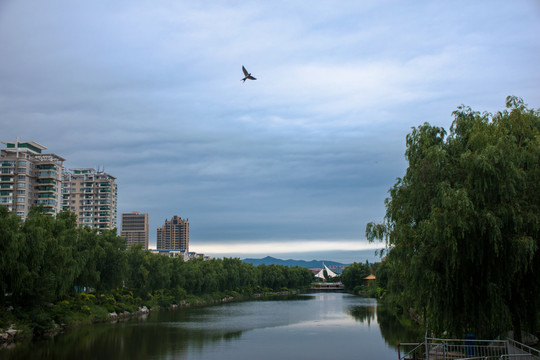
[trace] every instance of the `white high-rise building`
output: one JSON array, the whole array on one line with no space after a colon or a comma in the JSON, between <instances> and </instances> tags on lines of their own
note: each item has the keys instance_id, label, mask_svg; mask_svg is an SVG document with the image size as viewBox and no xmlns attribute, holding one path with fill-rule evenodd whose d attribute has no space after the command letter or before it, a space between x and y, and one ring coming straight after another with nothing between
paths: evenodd
<instances>
[{"instance_id":1,"label":"white high-rise building","mask_svg":"<svg viewBox=\"0 0 540 360\"><path fill-rule=\"evenodd\" d=\"M70 172L64 172L63 177L62 191L63 201L62 205L64 210L69 210L77 215L77 220L79 225L86 226L97 229L99 233L106 229L112 229L116 228L117 220L117 199L118 191L115 177L104 172L91 168L82 168L80 169L70 169Z\"/></svg>"},{"instance_id":2,"label":"white high-rise building","mask_svg":"<svg viewBox=\"0 0 540 360\"><path fill-rule=\"evenodd\" d=\"M36 205L42 205L45 212L55 216L62 208L61 187L64 158L54 154L46 154L42 152L46 147L33 141L1 141L7 146L0 151L0 205L6 206L10 211L14 211L25 221L31 206Z\"/></svg>"}]
</instances>

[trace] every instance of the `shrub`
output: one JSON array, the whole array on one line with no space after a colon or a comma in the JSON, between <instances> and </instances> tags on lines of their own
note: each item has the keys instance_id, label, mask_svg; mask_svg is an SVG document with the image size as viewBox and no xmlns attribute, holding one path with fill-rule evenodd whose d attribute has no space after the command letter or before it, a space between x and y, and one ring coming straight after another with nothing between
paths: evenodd
<instances>
[{"instance_id":1,"label":"shrub","mask_svg":"<svg viewBox=\"0 0 540 360\"><path fill-rule=\"evenodd\" d=\"M34 308L30 314L31 326L35 335L41 335L53 327L53 319L49 313L40 308Z\"/></svg>"},{"instance_id":2,"label":"shrub","mask_svg":"<svg viewBox=\"0 0 540 360\"><path fill-rule=\"evenodd\" d=\"M103 321L108 320L109 318L109 313L113 311L108 311L108 309L104 307L96 305L90 305L91 316L92 320Z\"/></svg>"},{"instance_id":3,"label":"shrub","mask_svg":"<svg viewBox=\"0 0 540 360\"><path fill-rule=\"evenodd\" d=\"M363 290L364 286L362 285L357 285L353 288L353 292L355 295L359 295L362 290Z\"/></svg>"},{"instance_id":4,"label":"shrub","mask_svg":"<svg viewBox=\"0 0 540 360\"><path fill-rule=\"evenodd\" d=\"M166 295L160 295L158 298L158 305L162 308L168 308L172 306L174 301L174 299L172 296Z\"/></svg>"},{"instance_id":5,"label":"shrub","mask_svg":"<svg viewBox=\"0 0 540 360\"><path fill-rule=\"evenodd\" d=\"M175 303L180 303L181 301L186 299L187 295L187 294L186 290L181 287L177 287L172 290L172 295L174 299Z\"/></svg>"}]
</instances>

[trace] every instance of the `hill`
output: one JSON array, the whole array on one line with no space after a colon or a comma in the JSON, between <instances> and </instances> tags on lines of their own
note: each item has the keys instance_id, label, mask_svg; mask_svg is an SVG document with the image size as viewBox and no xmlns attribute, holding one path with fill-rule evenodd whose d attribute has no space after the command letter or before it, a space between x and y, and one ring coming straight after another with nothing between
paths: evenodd
<instances>
[{"instance_id":1,"label":"hill","mask_svg":"<svg viewBox=\"0 0 540 360\"><path fill-rule=\"evenodd\" d=\"M268 265L272 265L299 266L309 268L321 268L323 263L328 266L337 266L350 265L333 261L325 260L310 260L312 261L296 260L291 259L285 260L279 259L269 256L260 259L248 258L241 260L247 263L251 263L256 266L263 264Z\"/></svg>"}]
</instances>

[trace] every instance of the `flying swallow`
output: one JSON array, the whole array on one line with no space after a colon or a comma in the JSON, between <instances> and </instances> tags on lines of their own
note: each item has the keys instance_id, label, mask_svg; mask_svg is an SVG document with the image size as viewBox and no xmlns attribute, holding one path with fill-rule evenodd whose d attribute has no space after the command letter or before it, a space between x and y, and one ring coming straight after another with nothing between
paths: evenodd
<instances>
[{"instance_id":1,"label":"flying swallow","mask_svg":"<svg viewBox=\"0 0 540 360\"><path fill-rule=\"evenodd\" d=\"M246 79L255 80L257 79L250 74L252 73L250 73L246 70L244 66L242 66L242 70L244 74L245 77L242 80L244 83Z\"/></svg>"}]
</instances>

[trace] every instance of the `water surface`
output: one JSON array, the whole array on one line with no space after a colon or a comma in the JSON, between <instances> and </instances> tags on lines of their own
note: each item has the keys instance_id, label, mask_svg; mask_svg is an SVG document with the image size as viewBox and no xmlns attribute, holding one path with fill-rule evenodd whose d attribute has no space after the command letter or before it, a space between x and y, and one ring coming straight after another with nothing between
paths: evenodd
<instances>
[{"instance_id":1,"label":"water surface","mask_svg":"<svg viewBox=\"0 0 540 360\"><path fill-rule=\"evenodd\" d=\"M400 328L397 324L383 325L383 332L392 334L389 342L381 334L381 326L378 322L376 301L339 293L323 293L297 296L285 299L263 300L228 303L222 305L154 312L144 318L137 318L113 324L98 324L71 330L54 338L16 347L9 351L0 351L0 358L13 359L174 359L255 359L259 360L290 359L372 359L397 360L396 341L408 341L412 339L400 338Z\"/></svg>"}]
</instances>

